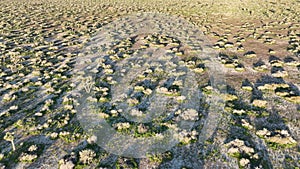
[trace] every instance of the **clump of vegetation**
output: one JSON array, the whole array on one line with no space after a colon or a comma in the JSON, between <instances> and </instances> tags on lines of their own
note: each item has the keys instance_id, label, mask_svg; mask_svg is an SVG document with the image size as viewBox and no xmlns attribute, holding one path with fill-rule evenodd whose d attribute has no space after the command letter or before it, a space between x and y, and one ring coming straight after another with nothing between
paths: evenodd
<instances>
[{"instance_id":1,"label":"clump of vegetation","mask_svg":"<svg viewBox=\"0 0 300 169\"><path fill-rule=\"evenodd\" d=\"M4 137L4 140L11 142L12 148L13 151L17 150L16 149L14 141L14 133L8 132L7 132Z\"/></svg>"}]
</instances>

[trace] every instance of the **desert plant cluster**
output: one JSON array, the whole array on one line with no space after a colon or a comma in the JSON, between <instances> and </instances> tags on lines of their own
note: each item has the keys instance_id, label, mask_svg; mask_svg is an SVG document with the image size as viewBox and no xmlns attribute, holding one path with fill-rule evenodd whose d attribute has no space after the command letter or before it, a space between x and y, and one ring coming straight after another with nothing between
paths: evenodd
<instances>
[{"instance_id":1,"label":"desert plant cluster","mask_svg":"<svg viewBox=\"0 0 300 169\"><path fill-rule=\"evenodd\" d=\"M300 33L300 0L241 1L237 0L228 1L214 0L193 1L168 0L164 1L154 0L123 1L111 0L1 0L0 5L0 168L59 168L63 169L82 168L252 168L291 168L295 169L300 167ZM208 139L202 140L203 127L209 116L210 105L206 99L216 95L206 60L195 57L186 50L186 44L176 37L152 33L133 36L123 39L117 39L103 57L94 60L84 59L86 65L96 63L97 67L87 68L88 72L74 72L78 59L87 57L84 50L103 27L118 19L132 14L145 12L166 14L182 18L197 27L205 36L204 41L210 44L204 48L211 48L216 53L215 58L220 64L226 80L226 91L219 94L224 101L224 108L218 114L220 121ZM94 116L86 123L93 125L94 117L104 119L107 124L119 134L126 134L136 139L153 138L161 139L164 132L170 130L176 131L177 144L164 153L149 154L144 158L125 157L109 152L98 144L99 138L84 128L78 116L81 104L79 95L75 92L79 87L86 98L86 104L93 105ZM199 98L185 90L186 80L199 90ZM193 121L193 125L187 127L188 130L180 129L179 121ZM159 57L151 58L151 52L164 51ZM204 49L200 42L196 53ZM183 106L189 100L196 104Z\"/></svg>"}]
</instances>

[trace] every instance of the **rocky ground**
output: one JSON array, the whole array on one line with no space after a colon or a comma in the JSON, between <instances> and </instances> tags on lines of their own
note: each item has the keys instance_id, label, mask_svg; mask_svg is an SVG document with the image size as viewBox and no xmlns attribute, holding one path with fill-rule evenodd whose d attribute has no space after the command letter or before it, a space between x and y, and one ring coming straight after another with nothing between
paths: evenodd
<instances>
[{"instance_id":1,"label":"rocky ground","mask_svg":"<svg viewBox=\"0 0 300 169\"><path fill-rule=\"evenodd\" d=\"M281 168L296 169L300 167L300 38L300 0L269 0L265 1L235 0L224 2L220 0L186 1L176 0L172 1L146 0L135 1L125 0L120 1L112 0L68 0L64 1L50 0L2 0L0 4L0 122L0 168L139 168L143 169L150 168ZM192 118L195 122L188 132L180 130L177 144L166 152L155 154L149 154L144 158L125 157L108 151L98 144L95 137L83 127L81 112L78 108L78 96L74 91L78 90L78 77L83 85L80 89L86 93L93 92L94 97L86 97L90 103L98 103L100 111L95 114L106 120L119 134L126 133L137 139L158 136L167 129L176 129L173 124L181 120ZM105 58L97 60L85 53L87 46L93 46L93 40L101 38L99 31L120 18L143 12L166 14L186 20L199 30L199 44L190 44L179 38L180 32L171 36L153 33L141 34L123 39L112 39L113 44L109 50L104 49ZM193 108L188 105L180 110L176 106L183 103L186 98L182 95L186 92L181 82L181 77L178 73L188 69L196 79L190 78L192 84L196 83L203 99L187 98L197 103ZM126 109L131 106L139 109L128 115L140 117L145 109L176 111L172 114L162 115L151 123L131 122L124 118L121 109ZM223 72L223 76L214 76L225 80L226 89L217 94L213 89L208 60L214 57ZM131 71L142 65L147 68L129 82L123 83L131 92L121 101L111 96L125 87L118 84L121 77L131 78ZM141 100L149 99L158 104L160 100L155 100L153 93L169 100L173 104L160 108L145 106ZM147 57L143 58L136 57L141 50L144 55L161 49L165 50L166 58L155 58L161 62L151 61L146 65ZM97 78L92 80L74 70L83 70L78 63L78 58L94 68L83 73L93 73ZM223 99L225 103L215 106L223 108L217 110L206 102L216 94ZM132 27L129 23L114 28L116 36L129 32ZM201 58L194 57L193 53L201 52L212 49L209 56ZM205 122L217 119L217 125L208 131ZM173 21L161 21L160 25L175 23ZM173 72L167 68L166 64L179 71ZM202 136L205 131L210 134L204 140ZM138 63L128 66L120 65L131 62ZM182 75L192 75L184 71ZM171 78L176 75L177 81ZM110 104L113 100L117 104Z\"/></svg>"}]
</instances>

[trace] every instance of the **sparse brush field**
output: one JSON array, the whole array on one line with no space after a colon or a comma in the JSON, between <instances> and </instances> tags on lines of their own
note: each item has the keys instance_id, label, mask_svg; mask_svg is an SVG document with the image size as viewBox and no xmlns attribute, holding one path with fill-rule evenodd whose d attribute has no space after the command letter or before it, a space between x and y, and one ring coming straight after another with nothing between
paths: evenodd
<instances>
[{"instance_id":1,"label":"sparse brush field","mask_svg":"<svg viewBox=\"0 0 300 169\"><path fill-rule=\"evenodd\" d=\"M150 168L175 169L188 168L192 169L209 168L277 168L300 169L300 0L268 0L264 1L236 0L225 1L217 0L81 0L0 0L0 169L21 168L69 169L74 168L135 168L146 169ZM95 80L82 76L81 83L86 93L94 93L95 97L87 97L88 101L99 105L96 115L106 120L111 127L119 134L129 134L136 138L148 138L158 136L163 132L174 127L179 118L196 120L190 131L178 133L179 143L166 152L158 154L150 154L145 158L131 158L119 156L105 150L97 143L97 138L83 128L78 118L78 98L72 93L77 87L78 76L74 71L77 59L86 57L82 51L100 29L121 17L144 12L163 13L184 19L197 27L205 35L206 41L216 54L216 59L222 66L227 90L220 95L224 100L224 110L215 113L221 118L209 139L199 141L205 119L209 117L207 110L209 106L205 99L196 101L199 111L190 108L177 111L176 105L184 103L185 98L181 79L162 81L183 72L173 72L165 67L169 63L173 69L184 65L194 73L203 98L208 98L214 94L205 62L185 55L184 44L177 38L159 34L141 35L116 41L103 59L97 60L98 66L94 73L98 75ZM122 114L122 108L133 107L138 109L130 112L130 116L143 116L143 111L152 107L141 101L150 98L155 94L160 95L175 102L153 110L174 111L172 115L158 117L151 122L143 123L128 121ZM153 48L166 50L170 55L183 59L182 61L149 63L150 67L134 79L128 72L137 67L146 65L141 58L136 57L136 51L146 51ZM112 86L121 90L123 86L118 79L123 73L126 78L131 78L131 83L126 86L131 92L114 104L110 104L114 99L112 95ZM127 60L129 66L123 66L124 71L116 67ZM168 56L171 61L177 59ZM155 103L160 104L158 100L153 99ZM120 74L114 76L115 71Z\"/></svg>"}]
</instances>

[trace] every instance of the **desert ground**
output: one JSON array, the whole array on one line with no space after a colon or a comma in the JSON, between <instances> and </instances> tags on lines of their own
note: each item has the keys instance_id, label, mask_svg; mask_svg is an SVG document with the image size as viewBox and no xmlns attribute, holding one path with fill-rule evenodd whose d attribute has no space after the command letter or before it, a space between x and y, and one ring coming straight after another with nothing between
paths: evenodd
<instances>
[{"instance_id":1,"label":"desert ground","mask_svg":"<svg viewBox=\"0 0 300 169\"><path fill-rule=\"evenodd\" d=\"M54 168L67 169L75 168L140 169L191 169L212 168L300 169L300 4L300 0L267 0L263 1L237 0L222 1L218 0L78 0L0 0L0 169L20 168L37 169L50 169ZM111 147L102 146L99 142L102 130L93 128L99 127L98 118L102 119L119 135L126 134L129 138L144 139L161 136L163 132L177 128L181 119L194 121L192 125L176 134L178 142L167 150L159 153L150 153L145 156L122 155L123 144L126 140L119 140ZM111 23L122 22L118 19L137 15L143 17L162 16L166 15L181 19L177 23L176 19L164 20L154 19L158 26L172 26L176 21L177 28L187 33L183 38L192 39L191 33L185 27L185 22L197 30L193 44L186 43L179 38L182 32L175 32L174 36L156 33L140 34L129 29L135 28L135 23L130 21L115 25ZM144 123L138 117L134 122L127 119L141 116L148 109L157 111L162 114ZM111 36L111 46L97 46L99 41ZM214 58L219 71L213 73L208 63ZM83 109L88 105L97 105L93 114L85 114L91 109ZM130 32L137 35L121 39L115 38ZM165 106L154 95L170 100ZM168 51L157 58L151 56L157 51ZM216 96L223 101L215 105L211 104ZM203 58L196 57L199 53L209 51ZM125 97L119 97L124 89L129 89ZM182 84L181 76L185 76L189 83ZM201 98L196 98L190 92L201 93ZM137 108L128 115L121 111ZM149 100L153 102L150 106L142 100ZM221 80L223 87L214 84ZM193 83L197 86L195 91L185 90L194 88ZM191 101L194 105L186 104L185 99ZM139 72L139 67L150 67ZM168 69L166 65L171 65L172 70ZM179 76L174 81L173 76ZM96 135L95 130L101 132ZM126 153L133 153L130 149Z\"/></svg>"}]
</instances>

